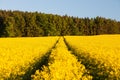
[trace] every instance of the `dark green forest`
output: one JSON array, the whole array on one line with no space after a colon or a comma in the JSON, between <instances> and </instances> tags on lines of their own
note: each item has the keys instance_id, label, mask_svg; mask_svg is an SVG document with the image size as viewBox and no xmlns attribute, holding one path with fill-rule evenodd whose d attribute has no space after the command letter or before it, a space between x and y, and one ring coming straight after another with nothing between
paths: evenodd
<instances>
[{"instance_id":1,"label":"dark green forest","mask_svg":"<svg viewBox=\"0 0 120 80\"><path fill-rule=\"evenodd\" d=\"M92 35L109 34L120 34L120 21L113 20L111 19L107 19L103 17L98 16L94 18L87 18L89 17L84 18L80 18L66 15L62 16L59 15L47 14L39 12L24 12L22 11L0 10L0 37L30 37L47 36L55 36L72 35Z\"/></svg>"}]
</instances>

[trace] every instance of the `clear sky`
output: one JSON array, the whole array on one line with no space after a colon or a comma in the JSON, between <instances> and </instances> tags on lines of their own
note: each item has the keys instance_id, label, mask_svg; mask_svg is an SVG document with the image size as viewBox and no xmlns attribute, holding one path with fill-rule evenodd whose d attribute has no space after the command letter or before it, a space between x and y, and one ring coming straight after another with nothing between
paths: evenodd
<instances>
[{"instance_id":1,"label":"clear sky","mask_svg":"<svg viewBox=\"0 0 120 80\"><path fill-rule=\"evenodd\" d=\"M114 19L118 21L120 21L120 0L0 0L0 9L5 10L13 10L28 11L32 11L32 12L36 11L40 12L56 14L60 15L64 15L66 14L70 16L74 16L77 17L77 16L81 18L82 16L82 18L86 17L93 18L97 16L101 16L102 17Z\"/></svg>"}]
</instances>

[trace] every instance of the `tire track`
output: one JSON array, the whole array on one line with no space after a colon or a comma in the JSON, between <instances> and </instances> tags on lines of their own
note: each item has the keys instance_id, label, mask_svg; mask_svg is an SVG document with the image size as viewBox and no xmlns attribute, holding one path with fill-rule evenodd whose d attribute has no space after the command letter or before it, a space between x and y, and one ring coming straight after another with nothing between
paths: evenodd
<instances>
[{"instance_id":1,"label":"tire track","mask_svg":"<svg viewBox=\"0 0 120 80\"><path fill-rule=\"evenodd\" d=\"M35 80L41 79L44 80L74 80L72 79L77 80L86 80L84 79L88 80L91 80L92 78L93 77L89 75L86 70L84 66L85 65L80 64L80 61L79 63L77 58L76 60L76 57L72 54L71 53L71 52L66 45L64 41L64 38L60 38L60 39L56 45L56 47L52 50L48 60L49 60L48 65L43 67L42 70L37 70L35 74L33 76L32 74L32 79Z\"/></svg>"},{"instance_id":2,"label":"tire track","mask_svg":"<svg viewBox=\"0 0 120 80\"><path fill-rule=\"evenodd\" d=\"M60 37L59 37L55 44L53 46L46 54L39 58L41 59L37 60L35 64L30 66L33 66L29 68L25 74L24 76L23 74L22 80L31 80L31 75L35 74L36 70L39 70L37 69L42 70L43 65L48 66L48 60L51 53L52 49L54 49L56 45L59 41Z\"/></svg>"},{"instance_id":3,"label":"tire track","mask_svg":"<svg viewBox=\"0 0 120 80\"><path fill-rule=\"evenodd\" d=\"M103 80L108 79L108 75L105 69L104 71L102 68L98 68L98 67L100 64L99 65L100 62L97 63L99 64L95 64L96 62L96 60L89 57L89 52L88 55L84 55L86 54L84 53L79 54L76 50L75 48L74 50L74 48L70 46L70 43L69 45L64 37L64 41L67 46L69 50L71 50L73 55L75 55L78 60L82 62L80 63L83 64L89 72L91 76L92 75L93 76L93 80ZM103 65L103 64L102 63L102 65Z\"/></svg>"}]
</instances>

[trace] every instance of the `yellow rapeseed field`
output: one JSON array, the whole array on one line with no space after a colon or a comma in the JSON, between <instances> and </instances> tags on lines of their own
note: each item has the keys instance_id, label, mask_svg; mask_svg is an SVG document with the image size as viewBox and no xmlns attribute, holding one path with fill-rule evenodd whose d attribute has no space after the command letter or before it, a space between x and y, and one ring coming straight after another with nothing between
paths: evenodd
<instances>
[{"instance_id":1,"label":"yellow rapeseed field","mask_svg":"<svg viewBox=\"0 0 120 80\"><path fill-rule=\"evenodd\" d=\"M38 38L0 38L0 80L6 80L4 79L9 80L20 80L19 76L20 77L23 76L26 72L29 69L27 68L32 69L32 65L34 65L34 63L38 60L36 59L40 59L43 55L49 51L49 49L51 49L56 42L58 38L59 37L40 37Z\"/></svg>"},{"instance_id":2,"label":"yellow rapeseed field","mask_svg":"<svg viewBox=\"0 0 120 80\"><path fill-rule=\"evenodd\" d=\"M31 79L36 80L93 80L120 80L120 35L101 35L97 36L65 36L60 38L58 37L39 37L29 38L31 37L25 38L0 38L0 80L27 80ZM37 67L36 66L36 62L37 64L38 62ZM48 53L50 54L48 56L47 52ZM34 70L33 74L32 70Z\"/></svg>"},{"instance_id":3,"label":"yellow rapeseed field","mask_svg":"<svg viewBox=\"0 0 120 80\"><path fill-rule=\"evenodd\" d=\"M120 35L102 35L98 36L66 36L65 38L69 46L70 47L75 51L74 53L82 62L86 67L86 68L90 70L92 75L93 75L94 79L101 79L106 80L104 79L111 80L120 80Z\"/></svg>"}]
</instances>

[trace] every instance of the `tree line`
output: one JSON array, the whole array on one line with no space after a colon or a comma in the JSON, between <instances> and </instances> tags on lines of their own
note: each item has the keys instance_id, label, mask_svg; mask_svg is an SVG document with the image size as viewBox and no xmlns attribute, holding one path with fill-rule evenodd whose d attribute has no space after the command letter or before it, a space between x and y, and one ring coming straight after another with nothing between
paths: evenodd
<instances>
[{"instance_id":1,"label":"tree line","mask_svg":"<svg viewBox=\"0 0 120 80\"><path fill-rule=\"evenodd\" d=\"M107 19L103 17L100 17L98 16L94 18L90 18L86 17L87 18L81 18L70 16L64 15L64 16L49 14L47 14L39 12L31 12L15 11L7 10L9 11L4 10L0 10L0 37L30 37L47 36L53 36L70 35L92 35L109 34L120 34L120 21L113 20L111 19Z\"/></svg>"}]
</instances>

